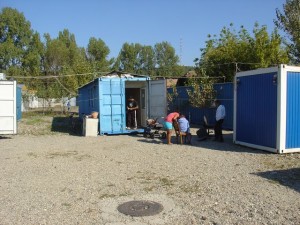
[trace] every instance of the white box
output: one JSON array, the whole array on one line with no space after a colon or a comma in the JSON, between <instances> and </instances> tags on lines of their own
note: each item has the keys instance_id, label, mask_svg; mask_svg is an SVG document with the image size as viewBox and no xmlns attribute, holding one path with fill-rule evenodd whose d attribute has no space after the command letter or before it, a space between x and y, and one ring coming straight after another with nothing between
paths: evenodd
<instances>
[{"instance_id":1,"label":"white box","mask_svg":"<svg viewBox=\"0 0 300 225\"><path fill-rule=\"evenodd\" d=\"M98 124L99 120L98 119L90 118L84 118L83 121L83 136L91 136L96 137L98 134Z\"/></svg>"}]
</instances>

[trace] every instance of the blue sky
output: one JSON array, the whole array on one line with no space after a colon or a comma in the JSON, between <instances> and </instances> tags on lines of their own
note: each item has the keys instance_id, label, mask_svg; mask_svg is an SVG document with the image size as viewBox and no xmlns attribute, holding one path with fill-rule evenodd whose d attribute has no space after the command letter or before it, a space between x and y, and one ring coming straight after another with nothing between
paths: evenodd
<instances>
[{"instance_id":1,"label":"blue sky","mask_svg":"<svg viewBox=\"0 0 300 225\"><path fill-rule=\"evenodd\" d=\"M145 45L152 45L164 41L168 42L175 48L177 56L181 56L181 65L194 66L193 60L200 56L200 48L205 47L205 42L208 34L219 34L222 27L227 26L232 22L237 30L242 24L248 31L252 31L255 22L268 27L269 32L273 31L274 25L273 21L276 17L276 8L281 9L286 0L84 0L50 0L46 1L36 0L0 0L0 8L7 7L12 7L23 13L27 20L30 21L32 29L38 32L42 37L44 33L49 33L52 38L56 38L60 30L67 29L75 35L78 46L87 47L88 42L91 37L101 38L111 50L110 57L116 57L125 42L132 43L139 43Z\"/></svg>"}]
</instances>

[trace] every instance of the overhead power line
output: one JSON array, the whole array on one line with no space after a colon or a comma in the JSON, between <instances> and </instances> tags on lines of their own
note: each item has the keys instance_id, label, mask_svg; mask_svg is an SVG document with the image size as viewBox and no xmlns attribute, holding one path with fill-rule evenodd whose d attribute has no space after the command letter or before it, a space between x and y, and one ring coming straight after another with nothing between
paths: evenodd
<instances>
[{"instance_id":1,"label":"overhead power line","mask_svg":"<svg viewBox=\"0 0 300 225\"><path fill-rule=\"evenodd\" d=\"M55 78L62 88L66 90L68 92L70 93L68 94L75 95L77 94L73 92L68 89L60 82L58 78Z\"/></svg>"},{"instance_id":2,"label":"overhead power line","mask_svg":"<svg viewBox=\"0 0 300 225\"><path fill-rule=\"evenodd\" d=\"M105 74L109 74L110 72L99 71L99 72L88 73L76 74L67 74L55 75L35 76L6 76L7 78L20 79L44 79L59 78L66 77L79 76L98 75ZM262 63L243 62L234 62L220 63L208 62L210 61L200 64L203 65L209 65L205 67L211 67L229 65L235 65L236 71L241 71L238 65L259 65ZM178 77L170 76L164 76L164 79L165 78L175 78L173 79L182 78L198 78L196 77L186 77L182 76ZM209 79L211 78L199 77L202 79ZM150 76L154 78L163 76ZM269 65L272 66L277 66L277 64L272 64L274 65ZM224 78L222 77L212 77L215 78Z\"/></svg>"},{"instance_id":3,"label":"overhead power line","mask_svg":"<svg viewBox=\"0 0 300 225\"><path fill-rule=\"evenodd\" d=\"M106 74L110 72L94 72L96 73L91 73L75 74L70 74L54 75L38 76L7 76L5 77L10 78L27 79L42 79L59 78L63 77L80 76L92 75L101 74Z\"/></svg>"}]
</instances>

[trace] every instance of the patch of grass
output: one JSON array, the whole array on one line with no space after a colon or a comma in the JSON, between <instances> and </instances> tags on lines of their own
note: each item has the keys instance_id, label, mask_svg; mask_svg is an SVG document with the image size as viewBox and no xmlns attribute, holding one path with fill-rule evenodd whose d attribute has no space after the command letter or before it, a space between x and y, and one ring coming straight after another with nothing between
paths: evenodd
<instances>
[{"instance_id":1,"label":"patch of grass","mask_svg":"<svg viewBox=\"0 0 300 225\"><path fill-rule=\"evenodd\" d=\"M159 177L154 174L156 173L149 174L151 173L146 172L144 174L146 175L142 176L142 174L141 174L135 178L142 180L140 182L140 184L144 184L148 185L152 183L156 183L156 184L161 186L164 187L170 187L175 185L175 180L172 180L166 177ZM145 188L146 190L148 189L146 188ZM142 173L141 171L140 173Z\"/></svg>"},{"instance_id":2,"label":"patch of grass","mask_svg":"<svg viewBox=\"0 0 300 225\"><path fill-rule=\"evenodd\" d=\"M272 155L268 157L266 157L262 159L262 163L269 169L273 169L274 170L278 169L282 170L284 169L299 168L300 166L300 153L296 153L292 154L276 155Z\"/></svg>"},{"instance_id":3,"label":"patch of grass","mask_svg":"<svg viewBox=\"0 0 300 225\"><path fill-rule=\"evenodd\" d=\"M148 184L152 183L152 182L148 180L144 180L139 183L141 184Z\"/></svg>"},{"instance_id":4,"label":"patch of grass","mask_svg":"<svg viewBox=\"0 0 300 225\"><path fill-rule=\"evenodd\" d=\"M179 187L184 193L199 193L201 190L201 185L197 183L194 185L183 185Z\"/></svg>"},{"instance_id":5,"label":"patch of grass","mask_svg":"<svg viewBox=\"0 0 300 225\"><path fill-rule=\"evenodd\" d=\"M152 192L154 190L155 186L149 186L151 187L147 187L143 189L145 192Z\"/></svg>"},{"instance_id":6,"label":"patch of grass","mask_svg":"<svg viewBox=\"0 0 300 225\"><path fill-rule=\"evenodd\" d=\"M174 180L171 180L167 178L159 178L159 180L162 186L173 186L174 184Z\"/></svg>"},{"instance_id":7,"label":"patch of grass","mask_svg":"<svg viewBox=\"0 0 300 225\"><path fill-rule=\"evenodd\" d=\"M45 122L43 118L41 117L31 117L33 118L29 118L25 121L26 125L35 125L40 123Z\"/></svg>"},{"instance_id":8,"label":"patch of grass","mask_svg":"<svg viewBox=\"0 0 300 225\"><path fill-rule=\"evenodd\" d=\"M120 194L119 193L119 197L129 196L133 194L129 192L125 192Z\"/></svg>"},{"instance_id":9,"label":"patch of grass","mask_svg":"<svg viewBox=\"0 0 300 225\"><path fill-rule=\"evenodd\" d=\"M62 203L62 206L70 208L68 207L71 207L71 204L69 203Z\"/></svg>"},{"instance_id":10,"label":"patch of grass","mask_svg":"<svg viewBox=\"0 0 300 225\"><path fill-rule=\"evenodd\" d=\"M59 191L64 192L66 191L70 193L72 190L68 188L65 187L63 188Z\"/></svg>"},{"instance_id":11,"label":"patch of grass","mask_svg":"<svg viewBox=\"0 0 300 225\"><path fill-rule=\"evenodd\" d=\"M99 195L99 199L112 198L117 196L114 194L104 194L100 196Z\"/></svg>"},{"instance_id":12,"label":"patch of grass","mask_svg":"<svg viewBox=\"0 0 300 225\"><path fill-rule=\"evenodd\" d=\"M77 115L73 115L72 120L69 116L69 114L65 114L60 112L51 112L33 111L31 112L26 112L22 113L22 119L18 123L18 134L35 135L52 135L62 133L66 133L74 135L81 135L81 129L82 125L81 121Z\"/></svg>"},{"instance_id":13,"label":"patch of grass","mask_svg":"<svg viewBox=\"0 0 300 225\"><path fill-rule=\"evenodd\" d=\"M36 158L38 157L37 154L36 154L32 152L31 152L27 154L28 156Z\"/></svg>"},{"instance_id":14,"label":"patch of grass","mask_svg":"<svg viewBox=\"0 0 300 225\"><path fill-rule=\"evenodd\" d=\"M79 161L81 161L88 158L91 158L93 156L86 154L82 155L81 155L74 157Z\"/></svg>"},{"instance_id":15,"label":"patch of grass","mask_svg":"<svg viewBox=\"0 0 300 225\"><path fill-rule=\"evenodd\" d=\"M94 209L89 208L83 212L87 213L91 213L97 211Z\"/></svg>"},{"instance_id":16,"label":"patch of grass","mask_svg":"<svg viewBox=\"0 0 300 225\"><path fill-rule=\"evenodd\" d=\"M52 158L63 157L68 157L73 156L78 154L78 152L76 151L69 151L65 152L57 152L49 153L47 156L47 158L51 158L52 160Z\"/></svg>"}]
</instances>

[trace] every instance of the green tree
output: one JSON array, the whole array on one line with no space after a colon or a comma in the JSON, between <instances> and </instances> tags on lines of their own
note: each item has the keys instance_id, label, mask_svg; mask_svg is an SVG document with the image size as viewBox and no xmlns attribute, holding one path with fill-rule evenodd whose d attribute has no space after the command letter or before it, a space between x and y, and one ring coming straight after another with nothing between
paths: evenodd
<instances>
[{"instance_id":1,"label":"green tree","mask_svg":"<svg viewBox=\"0 0 300 225\"><path fill-rule=\"evenodd\" d=\"M283 12L282 12L278 9L276 9L277 20L274 21L277 27L285 32L287 35L288 40L286 41L286 45L287 45L290 57L293 63L298 64L300 63L300 0L286 0L286 2L283 6Z\"/></svg>"},{"instance_id":2,"label":"green tree","mask_svg":"<svg viewBox=\"0 0 300 225\"><path fill-rule=\"evenodd\" d=\"M88 59L93 67L95 72L99 71L102 72L106 71L105 72L109 71L110 67L112 63L112 60L108 60L108 56L110 52L109 48L102 39L90 38L89 43L87 49L87 55Z\"/></svg>"},{"instance_id":3,"label":"green tree","mask_svg":"<svg viewBox=\"0 0 300 225\"><path fill-rule=\"evenodd\" d=\"M139 74L143 74L145 75L156 76L169 77L181 75L185 71L184 67L178 65L179 57L175 53L175 49L167 42L163 42L161 43L157 43L154 47L150 46L143 45L136 43L131 44L127 43L123 44L122 48L116 60L113 69L118 70Z\"/></svg>"},{"instance_id":4,"label":"green tree","mask_svg":"<svg viewBox=\"0 0 300 225\"><path fill-rule=\"evenodd\" d=\"M152 76L156 75L155 74L155 54L154 50L152 46L142 46L138 59L139 63L138 62L139 67L137 71L138 74L142 74Z\"/></svg>"},{"instance_id":5,"label":"green tree","mask_svg":"<svg viewBox=\"0 0 300 225\"><path fill-rule=\"evenodd\" d=\"M116 61L115 68L119 68L117 69L119 70L132 73L137 73L140 67L139 56L140 52L143 46L137 43L133 44L135 43L128 44L130 43L124 43L118 57Z\"/></svg>"},{"instance_id":6,"label":"green tree","mask_svg":"<svg viewBox=\"0 0 300 225\"><path fill-rule=\"evenodd\" d=\"M58 39L51 39L49 34L45 34L46 43L46 47L44 63L45 74L48 75L58 75L63 72L63 68L68 66L68 50L64 43Z\"/></svg>"},{"instance_id":7,"label":"green tree","mask_svg":"<svg viewBox=\"0 0 300 225\"><path fill-rule=\"evenodd\" d=\"M220 77L219 81L228 81L232 81L235 73L240 70L242 71L254 69L262 67L266 67L282 63L288 63L289 61L286 49L283 49L281 45L282 41L281 38L276 29L269 36L266 25L261 27L257 24L255 24L252 37L247 30L243 27L237 32L231 23L230 28L223 27L219 36L209 36L209 40L206 43L206 47L201 50L201 55L200 59L196 59L195 61L197 68L197 72L199 75L204 74L210 77Z\"/></svg>"},{"instance_id":8,"label":"green tree","mask_svg":"<svg viewBox=\"0 0 300 225\"><path fill-rule=\"evenodd\" d=\"M91 82L97 75L94 70L94 68L92 64L88 61L88 57L87 57L85 48L79 48L79 52L78 56L74 62L73 64L73 68L74 74L80 74L76 77L77 79L78 87L80 87L87 83Z\"/></svg>"},{"instance_id":9,"label":"green tree","mask_svg":"<svg viewBox=\"0 0 300 225\"><path fill-rule=\"evenodd\" d=\"M202 77L202 79L196 80L190 80L190 85L191 89L187 89L187 93L189 97L189 102L191 106L198 108L208 107L211 106L212 102L216 96L216 92L213 87L214 81L213 79L209 79L209 77Z\"/></svg>"},{"instance_id":10,"label":"green tree","mask_svg":"<svg viewBox=\"0 0 300 225\"><path fill-rule=\"evenodd\" d=\"M157 75L158 76L166 77L170 77L178 75L176 71L179 69L178 62L179 64L179 57L176 55L175 50L168 42L161 42L163 43L159 43L155 44L154 48L156 61Z\"/></svg>"},{"instance_id":11,"label":"green tree","mask_svg":"<svg viewBox=\"0 0 300 225\"><path fill-rule=\"evenodd\" d=\"M44 73L50 77L56 76L54 78L39 82L38 93L37 91L38 96L46 99L57 98L61 98L63 102L64 97L68 97L75 96L80 82L79 83L80 76L75 76L77 71L83 68L90 68L84 64L83 58L81 50L77 46L75 39L75 36L65 29L65 30L59 33L58 38L52 40L49 34L45 34L46 43L45 46L46 47L44 61Z\"/></svg>"},{"instance_id":12,"label":"green tree","mask_svg":"<svg viewBox=\"0 0 300 225\"><path fill-rule=\"evenodd\" d=\"M32 30L30 22L26 20L23 14L19 12L15 9L9 8L2 8L0 15L0 71L5 73L9 76L38 76L40 73L43 54L43 46L41 42L38 34ZM29 80L17 79L24 83ZM31 84L33 82L27 82L27 84Z\"/></svg>"}]
</instances>

